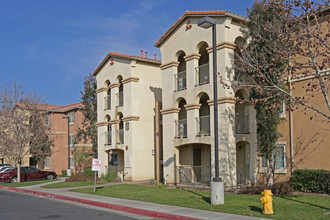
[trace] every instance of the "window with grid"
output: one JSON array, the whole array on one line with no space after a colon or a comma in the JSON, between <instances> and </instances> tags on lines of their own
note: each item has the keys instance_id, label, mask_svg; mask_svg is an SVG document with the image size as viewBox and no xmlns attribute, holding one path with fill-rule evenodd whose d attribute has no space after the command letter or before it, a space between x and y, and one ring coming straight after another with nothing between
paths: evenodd
<instances>
[{"instance_id":1,"label":"window with grid","mask_svg":"<svg viewBox=\"0 0 330 220\"><path fill-rule=\"evenodd\" d=\"M273 161L275 157L275 169L286 168L285 157L285 144L278 144L276 148L273 152ZM265 157L261 157L261 163L260 163L262 168L266 168L267 166L267 161Z\"/></svg>"}]
</instances>

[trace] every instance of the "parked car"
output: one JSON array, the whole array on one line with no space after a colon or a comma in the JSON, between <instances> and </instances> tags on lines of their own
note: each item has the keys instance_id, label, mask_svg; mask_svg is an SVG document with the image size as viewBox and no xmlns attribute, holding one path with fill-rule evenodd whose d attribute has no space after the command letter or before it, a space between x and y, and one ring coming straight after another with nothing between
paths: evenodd
<instances>
[{"instance_id":1,"label":"parked car","mask_svg":"<svg viewBox=\"0 0 330 220\"><path fill-rule=\"evenodd\" d=\"M12 165L6 164L0 164L0 167L6 166L10 166Z\"/></svg>"},{"instance_id":2,"label":"parked car","mask_svg":"<svg viewBox=\"0 0 330 220\"><path fill-rule=\"evenodd\" d=\"M21 167L20 170L20 177L21 181L39 180L43 179L50 180L55 179L57 176L55 172L47 171L42 171L34 167ZM17 168L13 168L15 169L8 170L7 172L0 173L0 182L17 182Z\"/></svg>"},{"instance_id":3,"label":"parked car","mask_svg":"<svg viewBox=\"0 0 330 220\"><path fill-rule=\"evenodd\" d=\"M0 167L0 173L6 172L10 169L14 169L16 167L8 166L4 166Z\"/></svg>"}]
</instances>

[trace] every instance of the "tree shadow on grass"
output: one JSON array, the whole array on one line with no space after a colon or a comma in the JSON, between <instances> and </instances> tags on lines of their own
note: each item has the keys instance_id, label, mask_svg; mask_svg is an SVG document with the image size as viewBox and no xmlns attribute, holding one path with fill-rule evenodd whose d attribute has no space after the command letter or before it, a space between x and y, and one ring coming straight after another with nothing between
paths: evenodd
<instances>
[{"instance_id":1,"label":"tree shadow on grass","mask_svg":"<svg viewBox=\"0 0 330 220\"><path fill-rule=\"evenodd\" d=\"M184 190L188 192L196 195L202 197L203 200L210 204L211 204L211 202L210 197L205 197L204 195L200 194L197 192L189 190Z\"/></svg>"},{"instance_id":2,"label":"tree shadow on grass","mask_svg":"<svg viewBox=\"0 0 330 220\"><path fill-rule=\"evenodd\" d=\"M261 213L263 213L263 209L259 207L253 206L249 206L249 207L251 211L255 211Z\"/></svg>"},{"instance_id":3,"label":"tree shadow on grass","mask_svg":"<svg viewBox=\"0 0 330 220\"><path fill-rule=\"evenodd\" d=\"M286 196L282 195L283 196L277 196L277 197L291 201L304 204L319 208L321 209L330 210L330 208L328 207L326 207L310 203L310 202L301 201L297 199L293 199L297 197L297 196L292 197L294 196L292 196L288 197L290 196Z\"/></svg>"}]
</instances>

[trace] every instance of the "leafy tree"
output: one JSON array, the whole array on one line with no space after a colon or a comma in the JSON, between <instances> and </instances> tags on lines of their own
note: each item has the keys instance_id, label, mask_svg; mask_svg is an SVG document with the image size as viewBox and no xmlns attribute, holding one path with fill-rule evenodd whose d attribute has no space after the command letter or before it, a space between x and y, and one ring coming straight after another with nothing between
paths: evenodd
<instances>
[{"instance_id":1,"label":"leafy tree","mask_svg":"<svg viewBox=\"0 0 330 220\"><path fill-rule=\"evenodd\" d=\"M97 156L97 130L96 126L97 120L97 101L96 90L97 86L95 77L90 74L84 78L84 91L81 91L81 100L84 105L81 109L83 116L82 126L83 126L81 130L79 127L77 134L77 140L79 140L83 139L85 143L89 140L91 140L92 146L92 150L95 156L96 154Z\"/></svg>"}]
</instances>

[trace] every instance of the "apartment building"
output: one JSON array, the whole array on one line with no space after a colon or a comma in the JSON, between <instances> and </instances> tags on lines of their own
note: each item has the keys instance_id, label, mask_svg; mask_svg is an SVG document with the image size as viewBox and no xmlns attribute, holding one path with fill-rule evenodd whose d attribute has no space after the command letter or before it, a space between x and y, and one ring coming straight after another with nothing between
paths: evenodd
<instances>
[{"instance_id":1,"label":"apartment building","mask_svg":"<svg viewBox=\"0 0 330 220\"><path fill-rule=\"evenodd\" d=\"M275 182L288 181L291 176L291 172L297 169L321 169L330 170L330 149L329 120L323 116L303 106L299 105L291 112L283 106L282 120L278 130L282 135L278 141L278 146L276 150L275 165ZM290 91L294 97L304 97L304 100L310 105L329 115L329 110L319 86L312 90L308 90L311 84L317 85L319 82L318 78L311 72L307 74L302 71L307 70L303 68L289 77ZM316 27L319 29L323 39L329 44L329 37L325 37L329 32L329 17L330 7L325 7L320 12L317 26L311 25L310 31L314 33ZM324 69L320 71L328 97L329 96L330 84L329 78L330 74L329 63L326 63ZM265 182L266 176L266 166L262 158L260 158L259 178L260 182ZM326 51L330 51L316 45L314 54L317 61L320 65L323 59L322 54ZM296 62L309 66L310 58L303 57L297 57Z\"/></svg>"},{"instance_id":2,"label":"apartment building","mask_svg":"<svg viewBox=\"0 0 330 220\"><path fill-rule=\"evenodd\" d=\"M80 110L83 105L82 103L74 103L66 106L42 104L36 106L38 109L44 112L44 125L47 130L49 140L50 150L49 154L44 158L40 160L34 159L31 154L27 154L23 159L21 163L22 166L35 166L41 169L54 171L60 175L62 170L67 170L69 157L68 152L68 141L70 141L70 167L73 172L77 171L78 164L75 161L72 152L75 149L84 147L88 150L91 150L91 146L90 142L84 143L84 141L79 142L75 141L75 136L77 133L78 128L82 127L83 114ZM14 161L2 154L1 162L5 162L14 165ZM22 109L26 109L24 103L18 103L16 106ZM68 119L69 121L70 134L68 138ZM70 117L67 119L63 119L63 117ZM29 150L29 146L27 146L27 153Z\"/></svg>"},{"instance_id":3,"label":"apartment building","mask_svg":"<svg viewBox=\"0 0 330 220\"><path fill-rule=\"evenodd\" d=\"M81 109L84 105L81 103L76 103L68 105L63 106L53 105L44 105L44 109L47 113L45 117L45 124L48 128L49 137L51 145L51 151L50 156L45 158L44 169L49 170L55 171L56 173L61 174L61 171L68 169L68 162L69 158L68 151L68 140L70 147L70 167L73 173L78 171L78 167L82 164L77 164L75 160L74 156L72 152L75 149L79 149L83 148L87 151L91 151L92 145L90 141L84 142L83 140L79 141L75 140L75 137L79 128L82 128L83 115L82 114ZM68 126L69 124L70 133L68 138ZM86 163L81 166L88 166L88 163ZM90 164L92 159L90 157ZM65 118L62 117L69 117Z\"/></svg>"},{"instance_id":4,"label":"apartment building","mask_svg":"<svg viewBox=\"0 0 330 220\"><path fill-rule=\"evenodd\" d=\"M240 184L256 183L258 165L255 114L254 108L245 104L236 103L235 97L248 98L250 93L245 89L234 89L230 86L236 76L232 67L234 60L237 42L241 37L240 29L248 21L243 17L228 11L187 11L175 22L155 44L161 50L162 62L161 68L162 74L162 108L161 112L163 119L163 137L164 177L168 183L208 183L215 176L214 143L214 109L214 104L218 104L218 123L219 133L218 137L219 149L219 161L220 175L226 186L236 186ZM228 84L228 88L218 84L218 99L215 103L213 96L213 81L212 30L198 27L198 20L206 16L216 19L216 46L218 74L218 82L223 81Z\"/></svg>"},{"instance_id":5,"label":"apartment building","mask_svg":"<svg viewBox=\"0 0 330 220\"><path fill-rule=\"evenodd\" d=\"M98 158L101 159L102 167L100 174L105 173L109 170L113 170L117 173L117 177L123 180L134 180L161 179L162 175L161 161L162 157L161 140L161 127L159 115L159 111L161 107L161 99L162 90L160 65L160 61L156 59L156 55L153 59L148 58L146 51L145 56L141 50L141 56L135 56L113 52L109 53L95 70L93 73L97 80L97 115L98 137Z\"/></svg>"}]
</instances>

